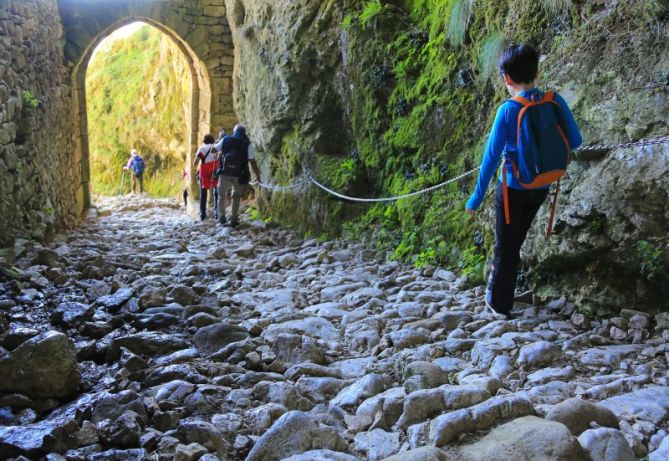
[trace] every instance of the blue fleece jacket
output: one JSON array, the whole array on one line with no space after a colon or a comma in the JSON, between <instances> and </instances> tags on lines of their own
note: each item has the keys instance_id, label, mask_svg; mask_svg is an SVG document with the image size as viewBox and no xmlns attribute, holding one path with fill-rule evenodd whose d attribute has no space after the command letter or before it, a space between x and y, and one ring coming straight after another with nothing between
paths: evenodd
<instances>
[{"instance_id":1,"label":"blue fleece jacket","mask_svg":"<svg viewBox=\"0 0 669 461\"><path fill-rule=\"evenodd\" d=\"M475 190L466 205L468 209L475 210L479 208L484 199L487 188L499 164L503 152L516 152L517 126L517 119L522 107L514 102L506 101L499 108L491 131L483 158L478 180ZM567 126L567 136L572 150L582 145L582 137L570 109L562 97L556 93L555 100L563 110ZM515 189L523 189L513 174L511 165L508 161L506 171L508 186ZM530 99L533 95L538 93L541 98L543 94L537 87L520 93L520 96ZM501 182L504 172L500 172L499 178Z\"/></svg>"}]
</instances>

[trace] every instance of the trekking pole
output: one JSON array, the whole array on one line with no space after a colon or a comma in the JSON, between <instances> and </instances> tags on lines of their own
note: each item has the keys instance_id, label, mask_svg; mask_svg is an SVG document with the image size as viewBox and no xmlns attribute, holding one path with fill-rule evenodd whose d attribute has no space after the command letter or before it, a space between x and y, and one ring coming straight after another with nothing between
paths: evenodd
<instances>
[{"instance_id":1,"label":"trekking pole","mask_svg":"<svg viewBox=\"0 0 669 461\"><path fill-rule=\"evenodd\" d=\"M122 195L123 190L124 180L127 172L123 171L122 176L122 178L118 192L117 196L118 195Z\"/></svg>"}]
</instances>

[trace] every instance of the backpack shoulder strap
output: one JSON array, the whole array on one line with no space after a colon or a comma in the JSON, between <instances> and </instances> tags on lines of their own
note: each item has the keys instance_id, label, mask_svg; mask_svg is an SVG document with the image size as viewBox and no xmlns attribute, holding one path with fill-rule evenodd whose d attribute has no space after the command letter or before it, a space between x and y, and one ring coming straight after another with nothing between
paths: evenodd
<instances>
[{"instance_id":1,"label":"backpack shoulder strap","mask_svg":"<svg viewBox=\"0 0 669 461\"><path fill-rule=\"evenodd\" d=\"M512 101L520 104L521 106L526 107L533 103L529 100L521 96L516 96L509 99L508 100L508 101Z\"/></svg>"}]
</instances>

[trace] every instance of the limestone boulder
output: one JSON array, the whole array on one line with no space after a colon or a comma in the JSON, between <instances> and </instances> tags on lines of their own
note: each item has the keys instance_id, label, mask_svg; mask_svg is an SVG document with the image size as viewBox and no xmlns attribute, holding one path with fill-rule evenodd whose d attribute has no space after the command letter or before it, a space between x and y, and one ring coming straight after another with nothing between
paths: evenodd
<instances>
[{"instance_id":1,"label":"limestone boulder","mask_svg":"<svg viewBox=\"0 0 669 461\"><path fill-rule=\"evenodd\" d=\"M42 455L53 451L62 452L73 447L76 441L74 436L79 429L75 419L64 416L22 426L0 426L0 459L8 459L18 455L28 456L34 459L40 459Z\"/></svg>"},{"instance_id":2,"label":"limestone boulder","mask_svg":"<svg viewBox=\"0 0 669 461\"><path fill-rule=\"evenodd\" d=\"M299 454L291 456L282 461L358 461L358 458L349 454L326 449L319 450L312 450Z\"/></svg>"},{"instance_id":3,"label":"limestone boulder","mask_svg":"<svg viewBox=\"0 0 669 461\"><path fill-rule=\"evenodd\" d=\"M418 448L399 453L383 459L382 461L458 461L457 456L450 453L447 453L435 447L421 447Z\"/></svg>"},{"instance_id":4,"label":"limestone boulder","mask_svg":"<svg viewBox=\"0 0 669 461\"><path fill-rule=\"evenodd\" d=\"M246 339L249 335L247 331L242 327L224 323L218 323L200 328L194 336L194 342L197 349L203 354L211 354L226 346L231 343Z\"/></svg>"},{"instance_id":5,"label":"limestone boulder","mask_svg":"<svg viewBox=\"0 0 669 461\"><path fill-rule=\"evenodd\" d=\"M663 461L669 459L669 436L665 436L658 448L649 454L649 461Z\"/></svg>"},{"instance_id":6,"label":"limestone boulder","mask_svg":"<svg viewBox=\"0 0 669 461\"><path fill-rule=\"evenodd\" d=\"M539 341L522 347L519 352L519 356L517 361L518 365L524 366L530 368L551 363L555 359L562 355L562 351L556 344L546 341Z\"/></svg>"},{"instance_id":7,"label":"limestone boulder","mask_svg":"<svg viewBox=\"0 0 669 461\"><path fill-rule=\"evenodd\" d=\"M589 457L579 443L578 439L572 435L567 427L561 424L532 416L526 416L502 425L493 430L479 441L470 445L464 446L461 450L461 461L517 461L521 459L530 460L555 461L589 461Z\"/></svg>"},{"instance_id":8,"label":"limestone boulder","mask_svg":"<svg viewBox=\"0 0 669 461\"><path fill-rule=\"evenodd\" d=\"M547 420L559 422L567 426L574 435L578 436L583 432L590 428L590 423L594 422L601 426L616 428L618 427L618 418L608 409L591 403L578 398L572 398L558 404L550 408L546 413L545 417Z\"/></svg>"},{"instance_id":9,"label":"limestone boulder","mask_svg":"<svg viewBox=\"0 0 669 461\"><path fill-rule=\"evenodd\" d=\"M382 429L378 428L368 432L362 432L355 435L353 442L354 451L363 458L372 461L378 461L399 451L400 447L400 436L399 432L387 432Z\"/></svg>"},{"instance_id":10,"label":"limestone boulder","mask_svg":"<svg viewBox=\"0 0 669 461\"><path fill-rule=\"evenodd\" d=\"M578 438L581 445L589 455L592 461L634 461L637 459L633 451L627 442L621 431L609 428L599 428L588 430L582 433Z\"/></svg>"},{"instance_id":11,"label":"limestone boulder","mask_svg":"<svg viewBox=\"0 0 669 461\"><path fill-rule=\"evenodd\" d=\"M26 341L17 348L4 357L0 358L0 392L11 392L23 394L35 399L61 399L69 397L77 391L81 378L79 366L77 362L77 353L73 343L64 334L54 331L50 331L34 337Z\"/></svg>"},{"instance_id":12,"label":"limestone boulder","mask_svg":"<svg viewBox=\"0 0 669 461\"><path fill-rule=\"evenodd\" d=\"M246 461L278 461L291 456L315 449L326 449L335 451L346 452L348 445L333 422L301 411L292 411L285 414L276 421L269 430L259 438L247 456Z\"/></svg>"}]
</instances>

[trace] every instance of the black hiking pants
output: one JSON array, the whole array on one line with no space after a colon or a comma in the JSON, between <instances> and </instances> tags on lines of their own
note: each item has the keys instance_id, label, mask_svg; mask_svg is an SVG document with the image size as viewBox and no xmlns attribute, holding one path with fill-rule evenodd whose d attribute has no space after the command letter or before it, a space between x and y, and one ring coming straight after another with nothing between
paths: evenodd
<instances>
[{"instance_id":1,"label":"black hiking pants","mask_svg":"<svg viewBox=\"0 0 669 461\"><path fill-rule=\"evenodd\" d=\"M503 185L499 181L496 192L496 218L494 256L487 288L492 292L492 306L498 313L509 313L513 307L518 269L520 258L520 251L533 220L548 194L548 190L528 190L508 189L511 223L507 225L505 219Z\"/></svg>"},{"instance_id":2,"label":"black hiking pants","mask_svg":"<svg viewBox=\"0 0 669 461\"><path fill-rule=\"evenodd\" d=\"M201 187L200 192L200 217L203 221L207 216L207 208L208 190ZM214 206L215 214L217 214L218 204L219 197L217 188L213 188L212 192L214 196Z\"/></svg>"}]
</instances>

